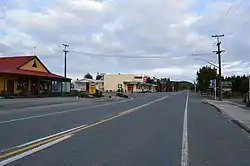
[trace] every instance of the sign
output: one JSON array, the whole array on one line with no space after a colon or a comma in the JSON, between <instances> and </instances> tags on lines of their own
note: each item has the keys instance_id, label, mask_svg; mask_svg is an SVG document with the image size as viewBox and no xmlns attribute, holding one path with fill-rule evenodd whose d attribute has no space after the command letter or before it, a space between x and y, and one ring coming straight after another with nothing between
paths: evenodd
<instances>
[{"instance_id":1,"label":"sign","mask_svg":"<svg viewBox=\"0 0 250 166\"><path fill-rule=\"evenodd\" d=\"M212 88L216 88L216 80L214 79L215 80L210 80L210 87Z\"/></svg>"},{"instance_id":2,"label":"sign","mask_svg":"<svg viewBox=\"0 0 250 166\"><path fill-rule=\"evenodd\" d=\"M118 84L118 88L122 88L122 84Z\"/></svg>"},{"instance_id":3,"label":"sign","mask_svg":"<svg viewBox=\"0 0 250 166\"><path fill-rule=\"evenodd\" d=\"M96 84L94 83L89 83L89 94L92 95L96 93Z\"/></svg>"},{"instance_id":4,"label":"sign","mask_svg":"<svg viewBox=\"0 0 250 166\"><path fill-rule=\"evenodd\" d=\"M144 76L143 78L143 82L147 82L147 76Z\"/></svg>"},{"instance_id":5,"label":"sign","mask_svg":"<svg viewBox=\"0 0 250 166\"><path fill-rule=\"evenodd\" d=\"M232 88L232 82L230 81L222 81L222 87L225 88Z\"/></svg>"}]
</instances>

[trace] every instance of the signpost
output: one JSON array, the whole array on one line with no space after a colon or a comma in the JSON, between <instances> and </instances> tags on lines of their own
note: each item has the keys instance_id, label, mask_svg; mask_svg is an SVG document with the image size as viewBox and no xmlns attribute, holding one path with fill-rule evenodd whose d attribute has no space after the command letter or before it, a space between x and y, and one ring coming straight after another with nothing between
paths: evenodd
<instances>
[{"instance_id":1,"label":"signpost","mask_svg":"<svg viewBox=\"0 0 250 166\"><path fill-rule=\"evenodd\" d=\"M96 93L96 84L94 83L89 83L89 94L92 95Z\"/></svg>"},{"instance_id":2,"label":"signpost","mask_svg":"<svg viewBox=\"0 0 250 166\"><path fill-rule=\"evenodd\" d=\"M122 84L118 84L118 89L121 89L122 88Z\"/></svg>"},{"instance_id":3,"label":"signpost","mask_svg":"<svg viewBox=\"0 0 250 166\"><path fill-rule=\"evenodd\" d=\"M210 87L214 88L215 98L216 101L216 80L214 79L215 80L210 80Z\"/></svg>"}]
</instances>

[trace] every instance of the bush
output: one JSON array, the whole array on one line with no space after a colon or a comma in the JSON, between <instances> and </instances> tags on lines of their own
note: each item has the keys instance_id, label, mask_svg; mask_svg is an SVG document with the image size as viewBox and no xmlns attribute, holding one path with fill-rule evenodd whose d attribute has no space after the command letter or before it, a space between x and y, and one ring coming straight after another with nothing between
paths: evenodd
<instances>
[{"instance_id":1,"label":"bush","mask_svg":"<svg viewBox=\"0 0 250 166\"><path fill-rule=\"evenodd\" d=\"M94 95L94 97L103 97L104 96L102 91L97 91Z\"/></svg>"},{"instance_id":2,"label":"bush","mask_svg":"<svg viewBox=\"0 0 250 166\"><path fill-rule=\"evenodd\" d=\"M89 94L86 92L81 92L81 97L89 97Z\"/></svg>"}]
</instances>

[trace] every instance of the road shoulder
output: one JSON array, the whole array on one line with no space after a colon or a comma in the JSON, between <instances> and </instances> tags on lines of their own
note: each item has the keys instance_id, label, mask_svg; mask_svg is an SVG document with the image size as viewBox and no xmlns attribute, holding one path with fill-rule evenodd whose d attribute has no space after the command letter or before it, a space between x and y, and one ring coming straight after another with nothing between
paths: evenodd
<instances>
[{"instance_id":1,"label":"road shoulder","mask_svg":"<svg viewBox=\"0 0 250 166\"><path fill-rule=\"evenodd\" d=\"M226 117L230 119L233 122L238 125L243 129L249 133L250 133L250 111L247 110L240 107L236 105L232 105L231 102L227 101L218 101L205 99L204 101L205 103L210 105L214 107L218 111Z\"/></svg>"}]
</instances>

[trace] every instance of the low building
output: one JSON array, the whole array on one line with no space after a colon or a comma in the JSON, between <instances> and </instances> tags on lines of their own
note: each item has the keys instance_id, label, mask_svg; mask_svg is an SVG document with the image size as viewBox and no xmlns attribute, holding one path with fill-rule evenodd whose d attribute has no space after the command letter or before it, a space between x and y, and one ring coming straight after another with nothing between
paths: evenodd
<instances>
[{"instance_id":1,"label":"low building","mask_svg":"<svg viewBox=\"0 0 250 166\"><path fill-rule=\"evenodd\" d=\"M74 82L74 86L75 90L86 92L88 91L89 87L89 83L95 83L96 85L96 89L100 91L104 91L104 82L103 80L99 80L84 78L85 79L77 80Z\"/></svg>"},{"instance_id":2,"label":"low building","mask_svg":"<svg viewBox=\"0 0 250 166\"><path fill-rule=\"evenodd\" d=\"M150 91L155 92L156 86L157 85L146 83L147 78L148 77L143 75L127 74L123 74L117 73L119 74L105 74L104 77L104 91L114 91L112 92L118 91L131 92L135 92Z\"/></svg>"},{"instance_id":3,"label":"low building","mask_svg":"<svg viewBox=\"0 0 250 166\"><path fill-rule=\"evenodd\" d=\"M18 56L14 57L0 57L0 95L14 95L27 96L34 95L32 96L46 95L50 95L54 92L70 92L70 85L71 79L55 74L51 73L45 65L41 62L37 56Z\"/></svg>"},{"instance_id":4,"label":"low building","mask_svg":"<svg viewBox=\"0 0 250 166\"><path fill-rule=\"evenodd\" d=\"M232 82L230 81L222 81L222 88L223 92L231 92L232 90Z\"/></svg>"}]
</instances>

